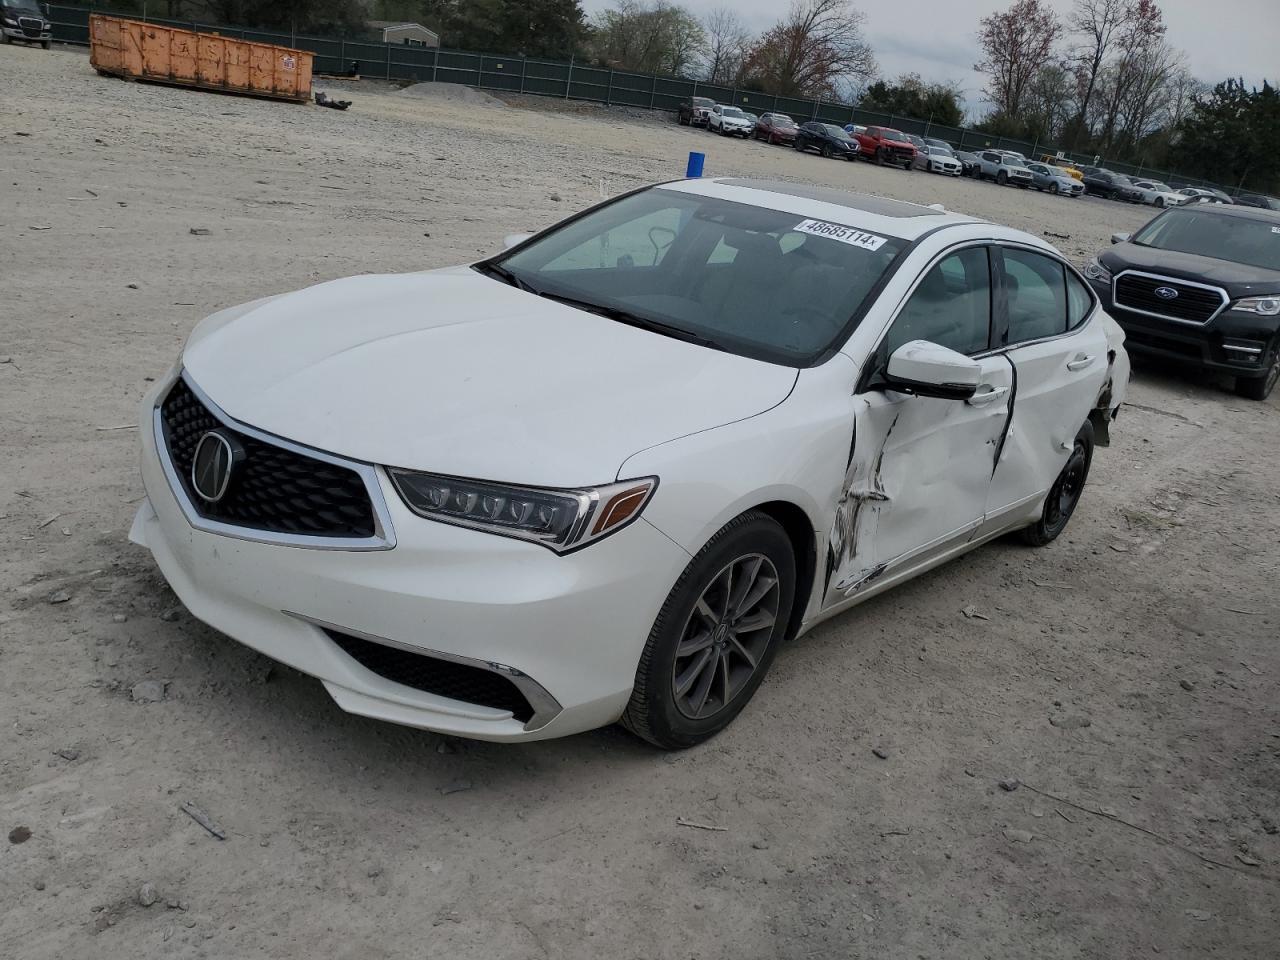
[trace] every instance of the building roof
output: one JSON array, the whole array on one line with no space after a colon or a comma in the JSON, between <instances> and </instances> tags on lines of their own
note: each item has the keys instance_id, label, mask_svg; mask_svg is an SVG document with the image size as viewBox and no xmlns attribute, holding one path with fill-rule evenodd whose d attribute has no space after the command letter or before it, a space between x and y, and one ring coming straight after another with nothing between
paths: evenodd
<instances>
[{"instance_id":1,"label":"building roof","mask_svg":"<svg viewBox=\"0 0 1280 960\"><path fill-rule=\"evenodd\" d=\"M439 36L436 32L416 22L405 22L368 20L367 25L373 28L382 30L411 28L420 30L433 36Z\"/></svg>"}]
</instances>

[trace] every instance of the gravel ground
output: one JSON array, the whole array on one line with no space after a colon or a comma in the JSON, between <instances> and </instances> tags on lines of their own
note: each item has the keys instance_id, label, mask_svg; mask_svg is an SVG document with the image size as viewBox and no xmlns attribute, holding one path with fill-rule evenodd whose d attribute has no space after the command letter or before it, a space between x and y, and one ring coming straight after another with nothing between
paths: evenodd
<instances>
[{"instance_id":1,"label":"gravel ground","mask_svg":"<svg viewBox=\"0 0 1280 960\"><path fill-rule=\"evenodd\" d=\"M0 67L0 669L0 958L363 958L996 958L1275 957L1280 935L1278 563L1277 402L1250 404L1208 379L1143 366L1067 536L1045 551L995 543L834 620L785 651L753 703L726 734L697 750L661 756L618 729L521 747L460 742L341 714L317 682L268 661L189 618L125 533L141 495L135 462L136 402L200 317L223 306L342 275L443 266L494 251L505 233L541 227L609 193L681 174L688 149L705 150L710 173L802 179L927 202L1070 238L1059 243L1077 261L1147 216L1140 209L830 161L595 109L578 115L393 94L372 84L331 85L355 103L348 113L105 80L77 53L3 47ZM190 801L226 834L219 841L180 808Z\"/></svg>"}]
</instances>

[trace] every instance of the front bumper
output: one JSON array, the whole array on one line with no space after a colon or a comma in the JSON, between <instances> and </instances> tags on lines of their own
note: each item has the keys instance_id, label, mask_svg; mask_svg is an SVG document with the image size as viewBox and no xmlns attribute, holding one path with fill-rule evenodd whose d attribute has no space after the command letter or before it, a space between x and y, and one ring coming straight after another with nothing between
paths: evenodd
<instances>
[{"instance_id":1,"label":"front bumper","mask_svg":"<svg viewBox=\"0 0 1280 960\"><path fill-rule=\"evenodd\" d=\"M1114 303L1112 285L1089 279L1089 283L1101 300L1106 311L1126 332L1125 348L1131 353L1142 353L1246 378L1263 376L1267 371L1265 361L1268 346L1277 336L1280 318L1266 318L1225 311L1203 325L1166 320L1137 313Z\"/></svg>"},{"instance_id":2,"label":"front bumper","mask_svg":"<svg viewBox=\"0 0 1280 960\"><path fill-rule=\"evenodd\" d=\"M7 37L14 39L30 42L43 42L51 40L51 31L47 29L36 33L28 32L23 27L11 27L7 25L0 25L0 31Z\"/></svg>"},{"instance_id":3,"label":"front bumper","mask_svg":"<svg viewBox=\"0 0 1280 960\"><path fill-rule=\"evenodd\" d=\"M643 519L584 550L561 556L534 544L424 520L407 510L380 468L376 468L394 533L392 549L360 552L292 546L223 535L193 526L169 482L153 423L154 404L167 390L171 379L155 389L143 407L141 470L146 494L129 537L149 549L177 596L198 619L264 654L320 679L337 704L348 712L444 733L497 741L545 739L583 731L616 721L629 699L639 657L662 602L690 557ZM534 709L531 719L517 719L512 712L414 689L365 667L332 638L330 630L441 660L469 664L515 679Z\"/></svg>"}]
</instances>

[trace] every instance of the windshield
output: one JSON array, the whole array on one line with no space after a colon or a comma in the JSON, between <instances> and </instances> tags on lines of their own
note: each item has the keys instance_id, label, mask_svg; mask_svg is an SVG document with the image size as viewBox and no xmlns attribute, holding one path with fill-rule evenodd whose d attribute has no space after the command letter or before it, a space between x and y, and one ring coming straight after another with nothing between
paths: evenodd
<instances>
[{"instance_id":1,"label":"windshield","mask_svg":"<svg viewBox=\"0 0 1280 960\"><path fill-rule=\"evenodd\" d=\"M948 147L934 146L928 147L928 152L932 155L948 156L949 157L954 155Z\"/></svg>"},{"instance_id":2,"label":"windshield","mask_svg":"<svg viewBox=\"0 0 1280 960\"><path fill-rule=\"evenodd\" d=\"M1171 187L1161 182L1155 181L1150 181L1147 185L1148 189L1153 189L1160 192L1173 192Z\"/></svg>"},{"instance_id":3,"label":"windshield","mask_svg":"<svg viewBox=\"0 0 1280 960\"><path fill-rule=\"evenodd\" d=\"M1139 231L1131 240L1136 244L1163 250L1192 254L1280 271L1280 225L1273 221L1221 215L1193 209L1174 209L1158 217Z\"/></svg>"},{"instance_id":4,"label":"windshield","mask_svg":"<svg viewBox=\"0 0 1280 960\"><path fill-rule=\"evenodd\" d=\"M43 17L42 11L36 0L3 0L2 5L9 10L15 12Z\"/></svg>"},{"instance_id":5,"label":"windshield","mask_svg":"<svg viewBox=\"0 0 1280 960\"><path fill-rule=\"evenodd\" d=\"M744 116L743 112L739 109L735 107L723 107L720 114L724 117L737 118L743 118Z\"/></svg>"},{"instance_id":6,"label":"windshield","mask_svg":"<svg viewBox=\"0 0 1280 960\"><path fill-rule=\"evenodd\" d=\"M731 352L794 366L805 366L839 343L870 301L870 291L908 245L903 240L859 231L854 224L822 222L798 215L657 187L624 197L588 213L508 255L477 267L539 295L571 301L575 306L605 314L601 321L628 323Z\"/></svg>"},{"instance_id":7,"label":"windshield","mask_svg":"<svg viewBox=\"0 0 1280 960\"><path fill-rule=\"evenodd\" d=\"M692 97L692 103L694 107L710 107L714 105L714 101L708 98L700 97Z\"/></svg>"},{"instance_id":8,"label":"windshield","mask_svg":"<svg viewBox=\"0 0 1280 960\"><path fill-rule=\"evenodd\" d=\"M910 142L905 134L900 131L886 128L882 128L881 131L882 138L902 142Z\"/></svg>"},{"instance_id":9,"label":"windshield","mask_svg":"<svg viewBox=\"0 0 1280 960\"><path fill-rule=\"evenodd\" d=\"M838 139L846 140L850 139L849 135L843 128L830 124L823 124L823 128L830 134Z\"/></svg>"},{"instance_id":10,"label":"windshield","mask_svg":"<svg viewBox=\"0 0 1280 960\"><path fill-rule=\"evenodd\" d=\"M776 125L787 126L795 126L795 121L788 116L785 115L771 114L771 122Z\"/></svg>"}]
</instances>

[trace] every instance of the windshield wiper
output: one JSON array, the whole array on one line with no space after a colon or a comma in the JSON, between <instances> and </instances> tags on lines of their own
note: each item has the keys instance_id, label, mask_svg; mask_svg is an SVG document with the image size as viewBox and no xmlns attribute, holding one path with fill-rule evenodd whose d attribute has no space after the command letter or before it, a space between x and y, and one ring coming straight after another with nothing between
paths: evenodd
<instances>
[{"instance_id":1,"label":"windshield wiper","mask_svg":"<svg viewBox=\"0 0 1280 960\"><path fill-rule=\"evenodd\" d=\"M543 291L538 295L624 324L698 345L720 350L726 349L721 343L677 326L636 314L621 308L617 308Z\"/></svg>"},{"instance_id":2,"label":"windshield wiper","mask_svg":"<svg viewBox=\"0 0 1280 960\"><path fill-rule=\"evenodd\" d=\"M541 295L539 291L504 267L498 264L486 262L477 266L479 271L497 278L519 289L537 295Z\"/></svg>"}]
</instances>

